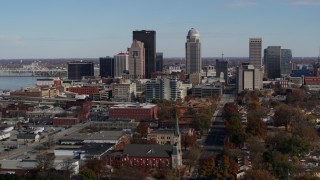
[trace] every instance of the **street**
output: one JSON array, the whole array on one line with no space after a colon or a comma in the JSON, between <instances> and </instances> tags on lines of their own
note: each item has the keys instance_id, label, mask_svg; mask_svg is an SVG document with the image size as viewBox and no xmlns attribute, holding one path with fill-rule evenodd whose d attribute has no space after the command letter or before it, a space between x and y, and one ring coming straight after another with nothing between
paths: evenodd
<instances>
[{"instance_id":1,"label":"street","mask_svg":"<svg viewBox=\"0 0 320 180\"><path fill-rule=\"evenodd\" d=\"M198 141L198 144L203 146L203 150L192 174L192 178L197 178L198 176L198 170L197 172L200 162L200 160L208 156L214 156L214 157L218 154L223 150L225 138L225 123L222 117L223 108L225 104L230 102L234 102L234 96L231 94L223 94L222 96L218 107L212 118L212 122L207 134L204 134L202 138Z\"/></svg>"}]
</instances>

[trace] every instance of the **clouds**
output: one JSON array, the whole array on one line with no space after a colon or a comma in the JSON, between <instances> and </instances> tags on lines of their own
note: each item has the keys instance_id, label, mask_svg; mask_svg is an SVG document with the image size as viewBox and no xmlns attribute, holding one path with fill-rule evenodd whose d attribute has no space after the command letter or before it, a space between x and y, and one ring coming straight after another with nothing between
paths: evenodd
<instances>
[{"instance_id":1,"label":"clouds","mask_svg":"<svg viewBox=\"0 0 320 180\"><path fill-rule=\"evenodd\" d=\"M290 4L294 6L320 6L320 0L290 0Z\"/></svg>"}]
</instances>

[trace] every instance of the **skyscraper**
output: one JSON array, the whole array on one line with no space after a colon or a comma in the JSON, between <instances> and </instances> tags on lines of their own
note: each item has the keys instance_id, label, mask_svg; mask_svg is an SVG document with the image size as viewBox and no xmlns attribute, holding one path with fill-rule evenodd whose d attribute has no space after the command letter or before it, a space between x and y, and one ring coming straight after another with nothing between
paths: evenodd
<instances>
[{"instance_id":1,"label":"skyscraper","mask_svg":"<svg viewBox=\"0 0 320 180\"><path fill-rule=\"evenodd\" d=\"M130 54L126 53L121 52L114 56L114 77L121 77L124 72L129 69L129 55Z\"/></svg>"},{"instance_id":2,"label":"skyscraper","mask_svg":"<svg viewBox=\"0 0 320 180\"><path fill-rule=\"evenodd\" d=\"M156 55L156 71L162 72L163 70L163 53L161 52L157 52Z\"/></svg>"},{"instance_id":3,"label":"skyscraper","mask_svg":"<svg viewBox=\"0 0 320 180\"><path fill-rule=\"evenodd\" d=\"M144 43L137 40L133 40L133 42L131 46L131 48L129 48L129 73L130 79L141 79L145 78L145 52Z\"/></svg>"},{"instance_id":4,"label":"skyscraper","mask_svg":"<svg viewBox=\"0 0 320 180\"><path fill-rule=\"evenodd\" d=\"M106 56L108 57L103 57L99 58L100 66L100 76L103 77L114 77L114 58L112 57Z\"/></svg>"},{"instance_id":5,"label":"skyscraper","mask_svg":"<svg viewBox=\"0 0 320 180\"><path fill-rule=\"evenodd\" d=\"M75 61L73 62L69 62L68 65L68 79L71 80L81 80L83 76L94 76L94 64L93 62Z\"/></svg>"},{"instance_id":6,"label":"skyscraper","mask_svg":"<svg viewBox=\"0 0 320 180\"><path fill-rule=\"evenodd\" d=\"M281 62L280 69L281 75L290 75L292 70L291 69L292 53L291 49L281 49Z\"/></svg>"},{"instance_id":7,"label":"skyscraper","mask_svg":"<svg viewBox=\"0 0 320 180\"><path fill-rule=\"evenodd\" d=\"M267 77L271 79L280 78L283 76L290 75L292 70L291 71L292 51L289 49L281 49L281 46L270 46L264 50L264 61L266 68Z\"/></svg>"},{"instance_id":8,"label":"skyscraper","mask_svg":"<svg viewBox=\"0 0 320 180\"><path fill-rule=\"evenodd\" d=\"M137 40L144 43L145 53L145 77L147 78L151 78L151 74L156 71L156 31L144 30L140 30L142 31L133 31L133 40Z\"/></svg>"},{"instance_id":9,"label":"skyscraper","mask_svg":"<svg viewBox=\"0 0 320 180\"><path fill-rule=\"evenodd\" d=\"M222 61L216 60L216 77L220 77L221 73L225 74L224 75L225 84L228 84L228 62L226 61Z\"/></svg>"},{"instance_id":10,"label":"skyscraper","mask_svg":"<svg viewBox=\"0 0 320 180\"><path fill-rule=\"evenodd\" d=\"M197 73L201 72L202 63L201 56L201 50L200 35L198 31L196 29L192 28L191 28L188 33L187 38L186 45L185 43L186 55L186 73L188 74Z\"/></svg>"},{"instance_id":11,"label":"skyscraper","mask_svg":"<svg viewBox=\"0 0 320 180\"><path fill-rule=\"evenodd\" d=\"M250 38L249 41L249 63L253 65L256 69L259 68L261 68L263 64L262 63L262 38Z\"/></svg>"},{"instance_id":12,"label":"skyscraper","mask_svg":"<svg viewBox=\"0 0 320 180\"><path fill-rule=\"evenodd\" d=\"M281 67L281 47L279 46L267 46L269 47L264 50L264 60L266 68L267 77L270 79L274 79L282 77L281 76L280 65Z\"/></svg>"}]
</instances>

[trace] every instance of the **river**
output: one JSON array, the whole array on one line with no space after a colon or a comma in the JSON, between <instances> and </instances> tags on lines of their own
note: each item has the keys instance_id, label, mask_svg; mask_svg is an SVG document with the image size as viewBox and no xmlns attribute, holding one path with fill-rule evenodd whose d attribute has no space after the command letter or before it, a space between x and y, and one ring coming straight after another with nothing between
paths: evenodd
<instances>
[{"instance_id":1,"label":"river","mask_svg":"<svg viewBox=\"0 0 320 180\"><path fill-rule=\"evenodd\" d=\"M35 86L37 78L38 79L42 77L30 77L31 73L16 74L19 76L13 77L12 75L14 74L10 73L0 72L0 90L15 90L26 87L30 87ZM9 76L10 74L11 76Z\"/></svg>"}]
</instances>

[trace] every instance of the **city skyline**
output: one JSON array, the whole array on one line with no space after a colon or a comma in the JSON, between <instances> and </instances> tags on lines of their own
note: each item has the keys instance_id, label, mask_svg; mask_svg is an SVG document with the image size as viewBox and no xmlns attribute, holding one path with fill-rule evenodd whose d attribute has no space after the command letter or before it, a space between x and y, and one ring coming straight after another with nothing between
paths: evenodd
<instances>
[{"instance_id":1,"label":"city skyline","mask_svg":"<svg viewBox=\"0 0 320 180\"><path fill-rule=\"evenodd\" d=\"M0 59L49 58L95 58L115 55L122 51L126 51L132 42L132 31L139 30L152 30L156 31L157 52L163 52L163 57L185 57L184 45L187 32L191 28L197 29L201 35L202 51L202 57L219 57L223 53L227 57L249 57L248 39L254 37L263 38L262 49L272 46L282 46L292 50L293 57L314 57L319 56L320 40L320 26L317 22L320 15L320 0L218 0L213 2L206 0L196 2L188 0L184 1L154 1L151 6L146 0L132 1L125 0L119 1L104 1L100 0L92 1L79 0L61 1L45 1L32 0L28 1L9 1L0 3Z\"/></svg>"}]
</instances>

